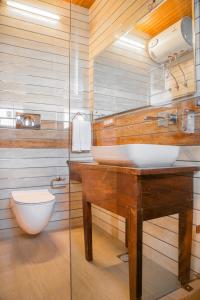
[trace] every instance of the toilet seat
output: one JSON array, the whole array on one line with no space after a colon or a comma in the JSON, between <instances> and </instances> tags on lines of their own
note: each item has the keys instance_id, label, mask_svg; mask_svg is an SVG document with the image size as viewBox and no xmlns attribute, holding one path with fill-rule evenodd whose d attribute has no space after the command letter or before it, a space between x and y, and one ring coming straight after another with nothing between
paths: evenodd
<instances>
[{"instance_id":1,"label":"toilet seat","mask_svg":"<svg viewBox=\"0 0 200 300\"><path fill-rule=\"evenodd\" d=\"M47 190L37 190L15 191L11 192L12 197L11 198L11 209L12 209L19 227L24 231L29 234L37 234L41 232L47 226L50 219L52 215L56 199L54 195L53 195Z\"/></svg>"},{"instance_id":2,"label":"toilet seat","mask_svg":"<svg viewBox=\"0 0 200 300\"><path fill-rule=\"evenodd\" d=\"M40 190L18 191L14 191L11 193L12 195L13 200L18 204L22 204L20 205L27 204L43 204L47 202L51 202L51 201L55 200L55 196L53 195L46 189L47 190Z\"/></svg>"}]
</instances>

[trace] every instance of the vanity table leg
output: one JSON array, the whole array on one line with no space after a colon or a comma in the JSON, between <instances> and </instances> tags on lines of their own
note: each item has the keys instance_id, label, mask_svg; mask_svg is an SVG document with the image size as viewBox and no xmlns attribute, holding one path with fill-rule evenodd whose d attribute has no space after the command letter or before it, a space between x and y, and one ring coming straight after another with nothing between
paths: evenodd
<instances>
[{"instance_id":1,"label":"vanity table leg","mask_svg":"<svg viewBox=\"0 0 200 300\"><path fill-rule=\"evenodd\" d=\"M125 222L125 247L128 248L128 220L126 217Z\"/></svg>"},{"instance_id":2,"label":"vanity table leg","mask_svg":"<svg viewBox=\"0 0 200 300\"><path fill-rule=\"evenodd\" d=\"M85 250L85 256L87 261L92 261L93 259L92 239L92 216L91 207L91 203L86 201L87 200L83 199L83 220L84 232Z\"/></svg>"},{"instance_id":3,"label":"vanity table leg","mask_svg":"<svg viewBox=\"0 0 200 300\"><path fill-rule=\"evenodd\" d=\"M192 232L193 214L193 210L192 208L188 208L183 211L179 213L179 264L178 277L181 282L182 286L183 285L189 282L190 278L190 267L191 257L192 237Z\"/></svg>"},{"instance_id":4,"label":"vanity table leg","mask_svg":"<svg viewBox=\"0 0 200 300\"><path fill-rule=\"evenodd\" d=\"M130 296L130 300L140 300L142 295L142 216L141 212L136 209L132 208L129 209L128 224L128 241L129 263L129 284Z\"/></svg>"}]
</instances>

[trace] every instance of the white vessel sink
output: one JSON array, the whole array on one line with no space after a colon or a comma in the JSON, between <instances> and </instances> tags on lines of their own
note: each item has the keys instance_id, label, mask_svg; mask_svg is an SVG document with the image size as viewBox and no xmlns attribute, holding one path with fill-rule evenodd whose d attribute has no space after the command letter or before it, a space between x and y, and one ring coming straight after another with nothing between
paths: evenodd
<instances>
[{"instance_id":1,"label":"white vessel sink","mask_svg":"<svg viewBox=\"0 0 200 300\"><path fill-rule=\"evenodd\" d=\"M134 166L142 168L159 167L167 167L172 166L175 162L179 154L180 147L178 146L163 145L149 144L127 144L125 145L103 146L93 146L92 153L93 151L93 157L96 162L103 164L107 164L127 166Z\"/></svg>"}]
</instances>

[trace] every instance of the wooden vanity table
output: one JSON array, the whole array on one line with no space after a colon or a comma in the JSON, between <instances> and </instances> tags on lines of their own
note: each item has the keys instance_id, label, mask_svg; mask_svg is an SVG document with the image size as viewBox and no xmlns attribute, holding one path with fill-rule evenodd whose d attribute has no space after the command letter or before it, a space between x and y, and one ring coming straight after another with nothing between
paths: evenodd
<instances>
[{"instance_id":1,"label":"wooden vanity table","mask_svg":"<svg viewBox=\"0 0 200 300\"><path fill-rule=\"evenodd\" d=\"M170 215L179 213L179 255L178 259L179 263L178 272L179 279L182 284L186 284L190 278L190 261L192 238L193 200L193 173L200 169L196 167L177 167L146 169L140 169L132 167L125 167L106 165L101 165L94 163L70 162L70 179L82 181L83 197L83 213L85 248L85 256L88 261L93 261L92 240L92 221L91 204L94 204L127 219L127 236L128 242L129 264L130 300L141 299L142 293L142 233L143 221Z\"/></svg>"}]
</instances>

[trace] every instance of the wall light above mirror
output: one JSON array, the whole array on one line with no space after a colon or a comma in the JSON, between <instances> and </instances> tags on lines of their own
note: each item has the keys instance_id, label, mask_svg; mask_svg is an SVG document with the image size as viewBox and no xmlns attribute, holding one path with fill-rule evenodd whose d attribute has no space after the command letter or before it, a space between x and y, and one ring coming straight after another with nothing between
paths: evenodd
<instances>
[{"instance_id":1,"label":"wall light above mirror","mask_svg":"<svg viewBox=\"0 0 200 300\"><path fill-rule=\"evenodd\" d=\"M119 45L120 43L128 47L139 48L140 48L144 49L146 46L143 40L137 38L133 39L132 39L128 37L127 38L125 34L124 36L120 37L118 41Z\"/></svg>"},{"instance_id":2,"label":"wall light above mirror","mask_svg":"<svg viewBox=\"0 0 200 300\"><path fill-rule=\"evenodd\" d=\"M44 10L42 10L38 8L31 6L15 1L11 0L8 0L6 1L7 5L11 7L19 10L23 12L23 13L27 13L35 16L38 17L43 18L41 19L47 18L51 21L58 21L60 18L61 17L57 15L48 11Z\"/></svg>"}]
</instances>

